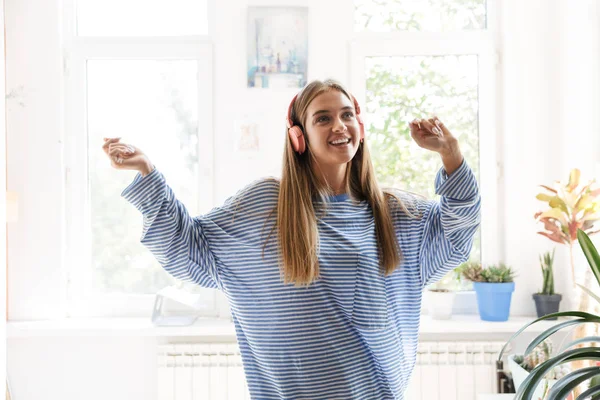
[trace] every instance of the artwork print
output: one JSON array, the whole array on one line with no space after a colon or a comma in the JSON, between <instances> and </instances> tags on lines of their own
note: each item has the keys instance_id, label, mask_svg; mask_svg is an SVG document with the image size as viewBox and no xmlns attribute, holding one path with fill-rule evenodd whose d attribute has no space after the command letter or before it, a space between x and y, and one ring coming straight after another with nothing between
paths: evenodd
<instances>
[{"instance_id":1,"label":"artwork print","mask_svg":"<svg viewBox=\"0 0 600 400\"><path fill-rule=\"evenodd\" d=\"M248 11L247 76L247 86L255 88L301 88L306 84L308 31L308 7L249 7Z\"/></svg>"}]
</instances>

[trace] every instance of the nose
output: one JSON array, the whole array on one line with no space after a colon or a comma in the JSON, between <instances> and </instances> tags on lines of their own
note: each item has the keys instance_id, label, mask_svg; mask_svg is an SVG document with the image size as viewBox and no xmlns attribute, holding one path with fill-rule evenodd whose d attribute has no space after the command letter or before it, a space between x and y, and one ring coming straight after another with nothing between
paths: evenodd
<instances>
[{"instance_id":1,"label":"nose","mask_svg":"<svg viewBox=\"0 0 600 400\"><path fill-rule=\"evenodd\" d=\"M343 132L347 130L347 128L343 121L341 119L337 118L336 117L333 127L333 131L336 132Z\"/></svg>"}]
</instances>

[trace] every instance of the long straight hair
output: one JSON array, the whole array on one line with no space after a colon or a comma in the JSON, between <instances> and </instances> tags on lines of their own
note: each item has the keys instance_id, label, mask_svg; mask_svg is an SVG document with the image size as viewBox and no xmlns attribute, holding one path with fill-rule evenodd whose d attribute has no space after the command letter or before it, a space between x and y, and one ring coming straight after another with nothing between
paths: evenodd
<instances>
[{"instance_id":1,"label":"long straight hair","mask_svg":"<svg viewBox=\"0 0 600 400\"><path fill-rule=\"evenodd\" d=\"M276 226L278 233L279 250L283 264L281 268L284 283L293 283L297 286L304 285L308 286L319 277L319 264L318 260L319 242L316 213L312 202L315 197L324 200L335 193L325 179L318 179L319 171L311 167L314 158L305 133L306 149L302 155L294 151L288 138L285 143L282 174L278 198ZM392 193L383 191L377 182L366 139L359 147L353 159L347 163L345 182L346 192L354 199L367 201L373 211L381 272L387 277L401 264L402 256L395 231L392 215L396 210L401 210L412 216L401 199ZM293 105L291 112L291 120L305 132L304 123L308 106L316 97L325 92L336 90L342 93L352 101L350 93L339 83L333 80L317 81L310 83L302 89Z\"/></svg>"}]
</instances>

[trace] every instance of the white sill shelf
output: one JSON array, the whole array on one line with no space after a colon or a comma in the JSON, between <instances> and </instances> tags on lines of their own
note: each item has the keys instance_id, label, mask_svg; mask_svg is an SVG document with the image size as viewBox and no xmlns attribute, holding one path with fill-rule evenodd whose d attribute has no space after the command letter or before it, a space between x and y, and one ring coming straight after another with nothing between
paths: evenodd
<instances>
[{"instance_id":1,"label":"white sill shelf","mask_svg":"<svg viewBox=\"0 0 600 400\"><path fill-rule=\"evenodd\" d=\"M7 321L7 338L75 336L124 336L147 337L171 337L186 336L236 338L233 322L225 319L207 318L198 318L194 324L189 326L157 326L153 325L150 318L140 317L126 318L122 317L116 318L69 318L53 320L19 321Z\"/></svg>"},{"instance_id":2,"label":"white sill shelf","mask_svg":"<svg viewBox=\"0 0 600 400\"><path fill-rule=\"evenodd\" d=\"M159 327L152 325L150 318L77 318L57 320L22 321L7 321L7 338L85 336L125 336L148 337L178 337L182 336L205 337L219 337L223 339L235 339L235 331L233 322L224 319L206 318L199 318L193 325L182 327ZM421 318L420 334L432 335L437 334L510 334L515 332L527 323L533 320L533 317L511 317L507 322L493 322L481 321L478 315L457 315L448 320L433 320L427 316ZM528 328L525 332L540 333L560 321L541 321Z\"/></svg>"}]
</instances>

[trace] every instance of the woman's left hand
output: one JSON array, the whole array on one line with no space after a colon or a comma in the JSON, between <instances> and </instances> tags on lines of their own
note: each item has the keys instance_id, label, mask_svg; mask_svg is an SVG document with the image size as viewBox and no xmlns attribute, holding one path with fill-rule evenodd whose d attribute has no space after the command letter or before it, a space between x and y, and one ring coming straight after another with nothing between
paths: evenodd
<instances>
[{"instance_id":1,"label":"woman's left hand","mask_svg":"<svg viewBox=\"0 0 600 400\"><path fill-rule=\"evenodd\" d=\"M460 150L457 139L451 133L447 128L437 117L427 119L416 119L409 123L412 139L421 147L439 153L441 156L443 164L447 174L449 175L459 168L463 161L463 157Z\"/></svg>"},{"instance_id":2,"label":"woman's left hand","mask_svg":"<svg viewBox=\"0 0 600 400\"><path fill-rule=\"evenodd\" d=\"M442 154L448 154L452 152L455 152L458 147L458 141L441 121L436 117L428 119L416 119L409 123L411 136L416 143L421 147Z\"/></svg>"}]
</instances>

